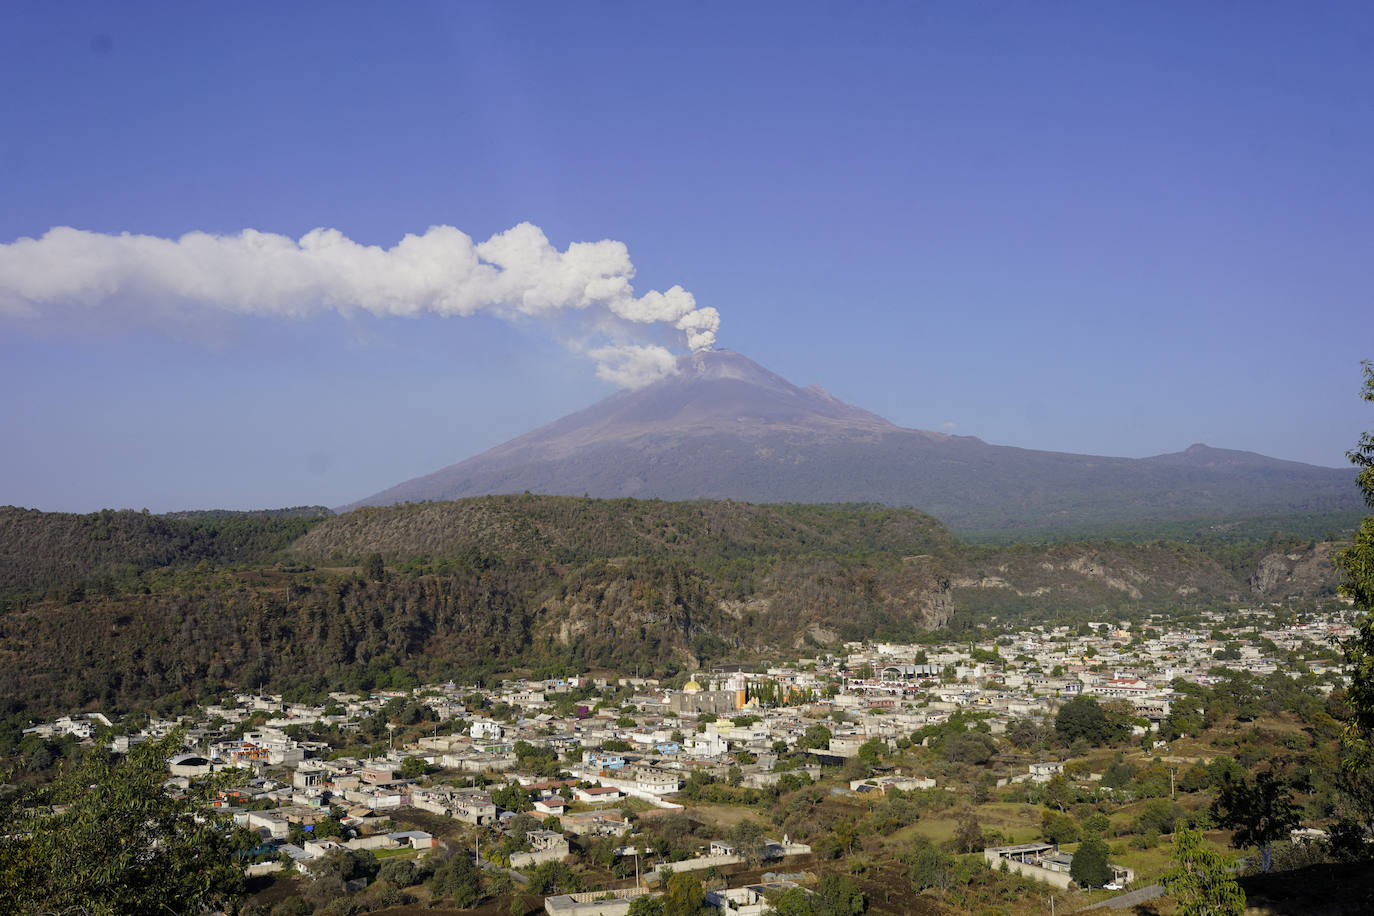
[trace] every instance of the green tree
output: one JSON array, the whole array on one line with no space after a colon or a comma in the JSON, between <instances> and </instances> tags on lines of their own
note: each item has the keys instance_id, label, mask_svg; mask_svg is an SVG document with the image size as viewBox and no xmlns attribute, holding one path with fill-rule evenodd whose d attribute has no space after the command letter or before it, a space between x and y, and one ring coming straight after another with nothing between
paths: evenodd
<instances>
[{"instance_id":1,"label":"green tree","mask_svg":"<svg viewBox=\"0 0 1374 916\"><path fill-rule=\"evenodd\" d=\"M1293 786L1274 772L1259 772L1252 781L1245 778L1228 780L1223 783L1210 810L1217 825L1233 830L1233 845L1240 847L1256 846L1262 850L1262 872L1269 873L1272 863L1272 842L1287 836L1299 823L1299 813L1293 799Z\"/></svg>"},{"instance_id":2,"label":"green tree","mask_svg":"<svg viewBox=\"0 0 1374 916\"><path fill-rule=\"evenodd\" d=\"M532 810L533 806L529 791L517 783L510 782L490 792L494 804L501 808L519 813Z\"/></svg>"},{"instance_id":3,"label":"green tree","mask_svg":"<svg viewBox=\"0 0 1374 916\"><path fill-rule=\"evenodd\" d=\"M539 863L529 874L529 881L526 888L530 893L548 895L546 894L569 893L581 891L581 882L579 877L567 864L556 860Z\"/></svg>"},{"instance_id":4,"label":"green tree","mask_svg":"<svg viewBox=\"0 0 1374 916\"><path fill-rule=\"evenodd\" d=\"M1374 829L1374 514L1364 518L1350 546L1333 559L1342 574L1341 591L1352 599L1361 614L1355 634L1343 646L1350 678L1346 699L1351 713L1342 735L1342 790L1352 805L1348 818L1352 828ZM1355 448L1346 454L1360 470L1357 481L1367 505L1374 509L1374 432L1366 431ZM1363 365L1364 382L1360 397L1374 405L1374 364L1366 360Z\"/></svg>"},{"instance_id":5,"label":"green tree","mask_svg":"<svg viewBox=\"0 0 1374 916\"><path fill-rule=\"evenodd\" d=\"M243 889L243 876L237 855L254 845L249 837L210 805L215 791L231 783L233 776L198 783L178 798L163 791L167 760L182 747L184 732L177 730L163 738L134 746L126 757L113 758L100 751L89 752L80 765L45 787L16 793L0 803L0 897L8 914L81 913L91 916L141 916L145 914L194 914L230 904Z\"/></svg>"},{"instance_id":6,"label":"green tree","mask_svg":"<svg viewBox=\"0 0 1374 916\"><path fill-rule=\"evenodd\" d=\"M1105 770L1101 780L1103 786L1116 790L1125 789L1130 783L1136 773L1136 768L1124 762L1122 755L1119 751Z\"/></svg>"},{"instance_id":7,"label":"green tree","mask_svg":"<svg viewBox=\"0 0 1374 916\"><path fill-rule=\"evenodd\" d=\"M1055 733L1063 744L1071 744L1078 739L1082 739L1095 746L1106 744L1114 737L1112 725L1106 713L1096 699L1080 695L1068 701L1060 708L1055 721Z\"/></svg>"},{"instance_id":8,"label":"green tree","mask_svg":"<svg viewBox=\"0 0 1374 916\"><path fill-rule=\"evenodd\" d=\"M881 756L887 749L886 744L880 739L875 737L869 739L862 744L858 751L858 755L868 766L877 767L881 762Z\"/></svg>"},{"instance_id":9,"label":"green tree","mask_svg":"<svg viewBox=\"0 0 1374 916\"><path fill-rule=\"evenodd\" d=\"M666 916L662 899L657 895L646 894L632 899L628 912L628 916Z\"/></svg>"},{"instance_id":10,"label":"green tree","mask_svg":"<svg viewBox=\"0 0 1374 916\"><path fill-rule=\"evenodd\" d=\"M1103 835L1111 828L1111 822L1108 816L1100 812L1094 812L1085 819L1082 826L1084 831L1093 833L1099 835Z\"/></svg>"},{"instance_id":11,"label":"green tree","mask_svg":"<svg viewBox=\"0 0 1374 916\"><path fill-rule=\"evenodd\" d=\"M814 916L816 911L812 896L808 891L800 887L793 887L771 900L771 913L775 916Z\"/></svg>"},{"instance_id":12,"label":"green tree","mask_svg":"<svg viewBox=\"0 0 1374 916\"><path fill-rule=\"evenodd\" d=\"M1200 832L1184 827L1175 835L1172 859L1173 867L1161 877L1161 882L1176 901L1177 916L1241 916L1245 910L1246 898L1231 870L1233 863L1207 846Z\"/></svg>"},{"instance_id":13,"label":"green tree","mask_svg":"<svg viewBox=\"0 0 1374 916\"><path fill-rule=\"evenodd\" d=\"M482 899L481 872L471 858L464 852L458 852L437 866L429 882L428 886L436 901L450 902L460 908L471 907Z\"/></svg>"},{"instance_id":14,"label":"green tree","mask_svg":"<svg viewBox=\"0 0 1374 916\"><path fill-rule=\"evenodd\" d=\"M1077 790L1066 778L1062 773L1055 773L1044 786L1043 793L1044 803L1048 806L1056 808L1062 813L1077 800Z\"/></svg>"},{"instance_id":15,"label":"green tree","mask_svg":"<svg viewBox=\"0 0 1374 916\"><path fill-rule=\"evenodd\" d=\"M847 876L832 873L822 877L816 887L814 897L817 904L815 911L816 916L859 916L867 911L867 897L853 880Z\"/></svg>"},{"instance_id":16,"label":"green tree","mask_svg":"<svg viewBox=\"0 0 1374 916\"><path fill-rule=\"evenodd\" d=\"M964 809L960 814L956 822L956 829L951 842L956 852L965 853L981 852L985 845L982 826L975 813L972 809Z\"/></svg>"},{"instance_id":17,"label":"green tree","mask_svg":"<svg viewBox=\"0 0 1374 916\"><path fill-rule=\"evenodd\" d=\"M1061 814L1049 811L1045 811L1042 815L1042 835L1047 842L1057 845L1072 843L1078 840L1080 836L1079 826L1073 817L1067 814Z\"/></svg>"},{"instance_id":18,"label":"green tree","mask_svg":"<svg viewBox=\"0 0 1374 916\"><path fill-rule=\"evenodd\" d=\"M367 557L364 563L363 570L363 575L366 580L379 582L385 580L385 570L384 559L380 553L374 552Z\"/></svg>"},{"instance_id":19,"label":"green tree","mask_svg":"<svg viewBox=\"0 0 1374 916\"><path fill-rule=\"evenodd\" d=\"M954 864L950 855L923 836L918 836L912 848L904 857L910 864L910 880L915 891L920 892L930 888L945 889L949 887Z\"/></svg>"},{"instance_id":20,"label":"green tree","mask_svg":"<svg viewBox=\"0 0 1374 916\"><path fill-rule=\"evenodd\" d=\"M1083 887L1099 887L1111 881L1112 873L1108 863L1108 849L1106 844L1100 837L1091 834L1081 842L1070 863L1070 877Z\"/></svg>"},{"instance_id":21,"label":"green tree","mask_svg":"<svg viewBox=\"0 0 1374 916\"><path fill-rule=\"evenodd\" d=\"M1139 817L1140 826L1145 830L1153 830L1160 834L1170 834L1174 832L1177 822L1187 813L1178 805L1166 798L1155 798L1147 802Z\"/></svg>"},{"instance_id":22,"label":"green tree","mask_svg":"<svg viewBox=\"0 0 1374 916\"><path fill-rule=\"evenodd\" d=\"M379 865L375 855L370 850L331 849L311 870L311 883L318 888L326 889L326 894L335 890L341 891L346 882L360 878L370 880L376 876L379 871Z\"/></svg>"},{"instance_id":23,"label":"green tree","mask_svg":"<svg viewBox=\"0 0 1374 916\"><path fill-rule=\"evenodd\" d=\"M820 724L816 724L807 728L798 743L799 748L828 749L830 740L833 736L829 728Z\"/></svg>"},{"instance_id":24,"label":"green tree","mask_svg":"<svg viewBox=\"0 0 1374 916\"><path fill-rule=\"evenodd\" d=\"M421 758L413 756L408 756L403 760L397 774L404 779L414 779L424 775L430 772L430 766Z\"/></svg>"},{"instance_id":25,"label":"green tree","mask_svg":"<svg viewBox=\"0 0 1374 916\"><path fill-rule=\"evenodd\" d=\"M316 822L310 834L314 839L319 839L344 836L343 826L338 818L331 816Z\"/></svg>"},{"instance_id":26,"label":"green tree","mask_svg":"<svg viewBox=\"0 0 1374 916\"><path fill-rule=\"evenodd\" d=\"M949 735L942 740L938 749L948 760L958 763L966 763L980 766L986 764L996 752L996 743L991 737L981 731L970 731Z\"/></svg>"},{"instance_id":27,"label":"green tree","mask_svg":"<svg viewBox=\"0 0 1374 916\"><path fill-rule=\"evenodd\" d=\"M1190 793L1201 791L1210 785L1210 777L1207 765L1198 760L1179 777L1177 785L1179 791Z\"/></svg>"},{"instance_id":28,"label":"green tree","mask_svg":"<svg viewBox=\"0 0 1374 916\"><path fill-rule=\"evenodd\" d=\"M832 873L822 877L812 894L801 888L792 888L772 901L772 912L778 916L859 916L867 911L867 898L851 877Z\"/></svg>"},{"instance_id":29,"label":"green tree","mask_svg":"<svg viewBox=\"0 0 1374 916\"><path fill-rule=\"evenodd\" d=\"M409 887L418 883L421 876L414 862L408 859L400 858L389 858L381 863L377 877L379 881L386 881L394 887L401 888Z\"/></svg>"},{"instance_id":30,"label":"green tree","mask_svg":"<svg viewBox=\"0 0 1374 916\"><path fill-rule=\"evenodd\" d=\"M745 818L727 832L728 841L735 847L737 853L751 866L757 866L765 857L767 840L764 828L754 821Z\"/></svg>"},{"instance_id":31,"label":"green tree","mask_svg":"<svg viewBox=\"0 0 1374 916\"><path fill-rule=\"evenodd\" d=\"M1007 727L1006 736L1011 743L1020 749L1029 749L1042 745L1046 737L1046 729L1037 721L1028 717L1014 719Z\"/></svg>"},{"instance_id":32,"label":"green tree","mask_svg":"<svg viewBox=\"0 0 1374 916\"><path fill-rule=\"evenodd\" d=\"M675 916L708 916L715 913L715 908L706 903L704 889L700 880L688 872L670 874L667 880L665 892L662 897L663 912Z\"/></svg>"}]
</instances>

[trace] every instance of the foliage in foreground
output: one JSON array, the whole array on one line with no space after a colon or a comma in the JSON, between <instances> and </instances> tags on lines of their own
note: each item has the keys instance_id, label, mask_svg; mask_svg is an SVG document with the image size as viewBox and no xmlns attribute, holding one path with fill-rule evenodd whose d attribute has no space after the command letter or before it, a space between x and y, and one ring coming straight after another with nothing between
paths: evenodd
<instances>
[{"instance_id":1,"label":"foliage in foreground","mask_svg":"<svg viewBox=\"0 0 1374 916\"><path fill-rule=\"evenodd\" d=\"M797 888L787 890L773 902L774 912L779 916L859 916L867 911L867 900L861 889L847 875L827 874L821 878L813 893Z\"/></svg>"},{"instance_id":2,"label":"foliage in foreground","mask_svg":"<svg viewBox=\"0 0 1374 916\"><path fill-rule=\"evenodd\" d=\"M1353 840L1345 845L1352 850L1366 851L1363 839L1374 827L1374 518L1374 513L1364 519L1351 546L1334 559L1343 576L1341 589L1362 613L1357 632L1344 646L1351 679L1347 700L1353 714L1342 736L1344 791L1350 803L1337 833ZM1365 432L1354 450L1347 453L1350 460L1360 468L1358 482L1367 504L1374 509L1374 432ZM1367 361L1363 364L1364 384L1361 395L1364 400L1374 404L1374 363Z\"/></svg>"},{"instance_id":3,"label":"foliage in foreground","mask_svg":"<svg viewBox=\"0 0 1374 916\"><path fill-rule=\"evenodd\" d=\"M1176 900L1178 916L1240 916L1244 912L1246 898L1231 870L1233 863L1207 845L1200 832L1185 827L1177 833L1174 840L1173 867L1160 880Z\"/></svg>"},{"instance_id":4,"label":"foliage in foreground","mask_svg":"<svg viewBox=\"0 0 1374 916\"><path fill-rule=\"evenodd\" d=\"M160 739L136 745L126 757L114 758L92 751L79 765L48 786L11 796L0 807L0 896L10 914L77 913L93 916L126 916L196 914L237 897L244 885L239 854L252 846L251 839L210 806L210 797L225 781L211 780L176 798L163 791L167 760L181 748L182 732L176 731Z\"/></svg>"}]
</instances>

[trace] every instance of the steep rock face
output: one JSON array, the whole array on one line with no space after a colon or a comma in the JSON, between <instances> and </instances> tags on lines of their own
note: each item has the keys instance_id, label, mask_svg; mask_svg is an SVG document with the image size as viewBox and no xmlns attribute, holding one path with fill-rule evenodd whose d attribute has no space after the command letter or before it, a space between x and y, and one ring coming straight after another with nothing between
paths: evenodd
<instances>
[{"instance_id":1,"label":"steep rock face","mask_svg":"<svg viewBox=\"0 0 1374 916\"><path fill-rule=\"evenodd\" d=\"M926 628L933 629L943 628L953 620L956 610L951 584L948 579L941 579L933 588L918 596L917 608L921 614L923 624Z\"/></svg>"},{"instance_id":2,"label":"steep rock face","mask_svg":"<svg viewBox=\"0 0 1374 916\"><path fill-rule=\"evenodd\" d=\"M1180 599L1203 601L1237 601L1252 596L1268 598L1329 596L1335 593L1337 577L1330 560L1334 545L1322 542L1281 554L1275 553L1256 558L1254 568L1243 565L1235 573L1204 551L1173 544L1115 544L981 549L947 560L954 601L961 612L979 609L1058 608L1168 606Z\"/></svg>"},{"instance_id":3,"label":"steep rock face","mask_svg":"<svg viewBox=\"0 0 1374 916\"><path fill-rule=\"evenodd\" d=\"M1329 595L1336 574L1332 560L1334 545L1327 543L1317 543L1304 550L1266 554L1260 561L1254 573L1248 581L1251 588L1257 595L1268 597L1312 597Z\"/></svg>"},{"instance_id":4,"label":"steep rock face","mask_svg":"<svg viewBox=\"0 0 1374 916\"><path fill-rule=\"evenodd\" d=\"M801 388L734 352L712 351L680 357L676 374L639 390L623 392L472 458L370 496L354 506L456 499L496 493L534 493L670 499L728 499L752 502L875 503L921 508L961 531L984 534L1125 529L1174 522L1278 515L1341 516L1335 530L1362 512L1352 471L1316 467L1199 445L1179 453L1139 459L1076 455L991 445L977 438L897 427L881 417L831 397L819 388Z\"/></svg>"},{"instance_id":5,"label":"steep rock face","mask_svg":"<svg viewBox=\"0 0 1374 916\"><path fill-rule=\"evenodd\" d=\"M1270 554L1262 559L1256 572L1249 582L1251 586L1258 594L1273 594L1281 585L1287 581L1290 573L1290 564L1285 556L1277 554Z\"/></svg>"}]
</instances>

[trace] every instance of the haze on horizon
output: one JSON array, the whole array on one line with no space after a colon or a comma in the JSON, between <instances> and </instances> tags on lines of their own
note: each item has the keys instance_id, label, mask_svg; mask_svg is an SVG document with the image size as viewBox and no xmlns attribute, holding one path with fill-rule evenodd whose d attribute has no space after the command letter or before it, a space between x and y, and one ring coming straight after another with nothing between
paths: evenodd
<instances>
[{"instance_id":1,"label":"haze on horizon","mask_svg":"<svg viewBox=\"0 0 1374 916\"><path fill-rule=\"evenodd\" d=\"M1374 15L1360 3L1235 9L769 4L672 9L613 2L591 12L548 4L413 4L400 11L347 4L243 5L221 10L152 3L126 8L90 3L11 10L0 48L8 92L0 103L0 370L0 502L52 510L230 508L342 503L462 459L671 369L672 354L719 344L898 424L1043 450L1142 458L1199 442L1337 468L1368 422L1358 398L1359 362L1373 353L1374 177L1366 163L1374 141ZM497 243L520 228L518 252ZM449 272L465 256L476 272Z\"/></svg>"}]
</instances>

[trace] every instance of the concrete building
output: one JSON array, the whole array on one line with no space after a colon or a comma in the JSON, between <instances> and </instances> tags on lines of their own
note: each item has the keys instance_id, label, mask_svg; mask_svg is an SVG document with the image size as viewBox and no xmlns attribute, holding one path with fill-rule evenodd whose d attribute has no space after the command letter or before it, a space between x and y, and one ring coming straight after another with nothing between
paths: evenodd
<instances>
[{"instance_id":1,"label":"concrete building","mask_svg":"<svg viewBox=\"0 0 1374 916\"><path fill-rule=\"evenodd\" d=\"M653 893L645 888L628 888L612 890L592 891L545 897L545 912L551 916L627 916L633 898Z\"/></svg>"}]
</instances>

